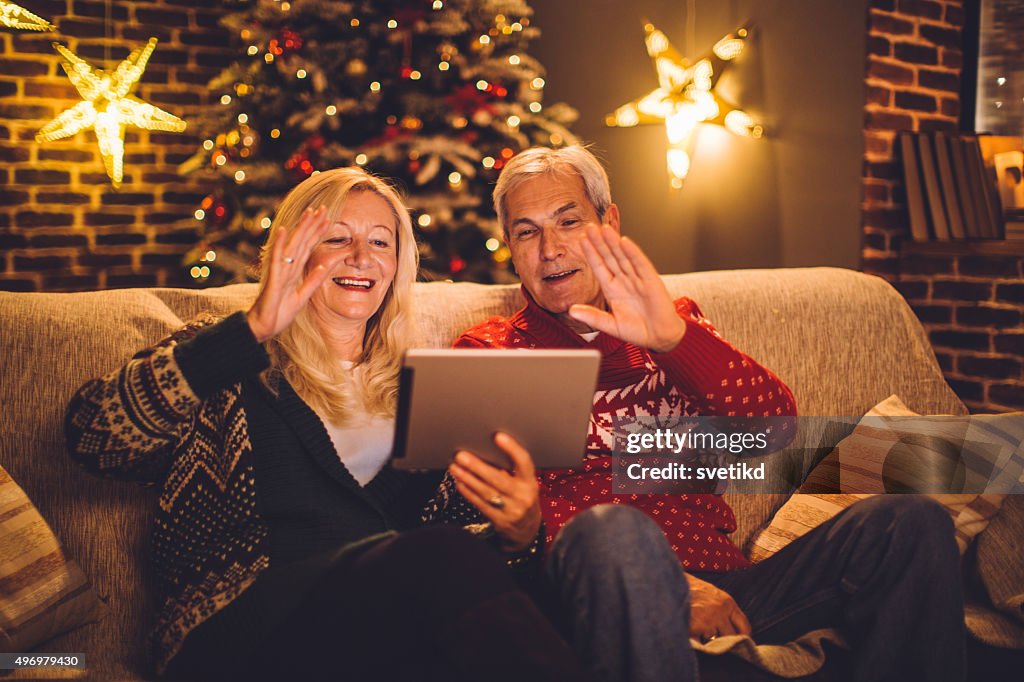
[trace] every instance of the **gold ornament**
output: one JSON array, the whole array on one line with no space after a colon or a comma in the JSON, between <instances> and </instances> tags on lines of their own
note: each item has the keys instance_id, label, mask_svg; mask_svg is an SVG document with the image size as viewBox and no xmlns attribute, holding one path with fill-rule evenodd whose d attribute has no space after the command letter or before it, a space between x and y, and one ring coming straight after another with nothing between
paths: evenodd
<instances>
[{"instance_id":1,"label":"gold ornament","mask_svg":"<svg viewBox=\"0 0 1024 682\"><path fill-rule=\"evenodd\" d=\"M35 134L37 142L47 142L72 136L80 131L92 128L96 135L106 170L115 188L119 188L123 178L124 133L127 125L149 130L180 132L186 129L185 121L131 95L138 82L157 43L157 38L151 38L145 46L136 49L111 72L97 69L58 43L54 43L54 49L62 56L61 65L84 101L64 111Z\"/></svg>"},{"instance_id":2,"label":"gold ornament","mask_svg":"<svg viewBox=\"0 0 1024 682\"><path fill-rule=\"evenodd\" d=\"M38 16L13 3L0 0L0 24L6 27L25 30L46 31L50 31L55 29L54 25Z\"/></svg>"},{"instance_id":3,"label":"gold ornament","mask_svg":"<svg viewBox=\"0 0 1024 682\"><path fill-rule=\"evenodd\" d=\"M724 37L713 46L711 53L692 64L674 49L664 34L649 23L645 25L647 51L654 61L659 81L659 87L642 97L620 107L606 118L606 125L613 127L630 127L642 124L664 123L669 141L667 161L672 187L679 188L688 172L690 160L687 152L697 125L704 122L721 125L737 134L758 138L764 135L763 127L753 121L749 115L721 99L715 91L718 81L728 64L743 51L748 34L747 28Z\"/></svg>"},{"instance_id":4,"label":"gold ornament","mask_svg":"<svg viewBox=\"0 0 1024 682\"><path fill-rule=\"evenodd\" d=\"M357 58L348 62L346 66L346 74L354 76L361 76L367 72L367 64L362 60Z\"/></svg>"}]
</instances>

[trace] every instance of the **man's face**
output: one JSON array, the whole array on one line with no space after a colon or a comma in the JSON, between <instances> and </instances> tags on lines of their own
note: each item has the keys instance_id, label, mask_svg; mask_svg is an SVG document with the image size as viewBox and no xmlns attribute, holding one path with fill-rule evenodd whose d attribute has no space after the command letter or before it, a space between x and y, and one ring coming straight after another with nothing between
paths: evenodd
<instances>
[{"instance_id":1,"label":"man's face","mask_svg":"<svg viewBox=\"0 0 1024 682\"><path fill-rule=\"evenodd\" d=\"M505 196L508 230L507 238L513 262L523 284L541 307L557 315L564 316L572 304L587 304L603 309L604 301L597 279L585 259L582 247L587 226L605 223L619 231L618 209L614 204L610 205L602 221L587 196L582 178L574 173L551 173L533 177L521 183Z\"/></svg>"}]
</instances>

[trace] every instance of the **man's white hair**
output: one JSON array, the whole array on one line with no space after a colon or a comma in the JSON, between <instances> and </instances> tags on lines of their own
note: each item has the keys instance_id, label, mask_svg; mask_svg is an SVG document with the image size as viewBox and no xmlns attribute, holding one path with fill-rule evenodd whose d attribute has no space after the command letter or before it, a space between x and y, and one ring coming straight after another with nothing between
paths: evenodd
<instances>
[{"instance_id":1,"label":"man's white hair","mask_svg":"<svg viewBox=\"0 0 1024 682\"><path fill-rule=\"evenodd\" d=\"M545 174L577 175L582 179L587 197L595 209L598 219L602 219L611 203L610 186L606 171L596 157L583 146L573 145L561 148L536 147L525 150L511 159L499 176L493 194L494 208L503 231L507 237L509 228L506 195L521 183L534 177Z\"/></svg>"}]
</instances>

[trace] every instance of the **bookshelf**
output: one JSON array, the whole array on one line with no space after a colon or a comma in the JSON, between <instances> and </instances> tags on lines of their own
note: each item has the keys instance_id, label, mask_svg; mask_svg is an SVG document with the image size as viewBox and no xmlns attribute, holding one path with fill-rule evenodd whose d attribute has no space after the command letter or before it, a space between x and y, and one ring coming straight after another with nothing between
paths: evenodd
<instances>
[{"instance_id":1,"label":"bookshelf","mask_svg":"<svg viewBox=\"0 0 1024 682\"><path fill-rule=\"evenodd\" d=\"M918 242L907 240L902 243L902 253L917 255L955 256L964 255L1017 256L1024 257L1024 239L998 240L988 239L986 240L955 240Z\"/></svg>"}]
</instances>

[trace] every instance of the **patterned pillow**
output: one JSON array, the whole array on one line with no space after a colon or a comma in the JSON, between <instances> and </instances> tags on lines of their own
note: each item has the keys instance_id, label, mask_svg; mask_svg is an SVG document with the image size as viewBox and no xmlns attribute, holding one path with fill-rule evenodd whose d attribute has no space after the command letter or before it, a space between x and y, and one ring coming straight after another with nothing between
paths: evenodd
<instances>
[{"instance_id":1,"label":"patterned pillow","mask_svg":"<svg viewBox=\"0 0 1024 682\"><path fill-rule=\"evenodd\" d=\"M0 466L0 652L26 652L42 642L86 623L98 621L104 609L90 584L77 564L66 556L57 539L43 518L24 492Z\"/></svg>"},{"instance_id":2,"label":"patterned pillow","mask_svg":"<svg viewBox=\"0 0 1024 682\"><path fill-rule=\"evenodd\" d=\"M939 430L928 437L915 440L904 438L894 429L880 428L878 420L863 420L850 435L844 439L813 469L800 489L779 509L768 526L755 535L750 546L750 559L755 562L762 561L857 501L886 491L886 484L895 485L937 471L944 477L956 474L943 466L923 467L913 470L887 468L887 460L897 443L913 458L926 458L932 462L947 462L949 444L963 438L962 423L939 424ZM1005 495L996 494L931 494L933 498L944 506L953 518L958 546L962 555L974 537L981 533L998 512ZM864 417L920 417L894 394L871 409ZM972 476L972 471L961 472L960 476Z\"/></svg>"}]
</instances>

